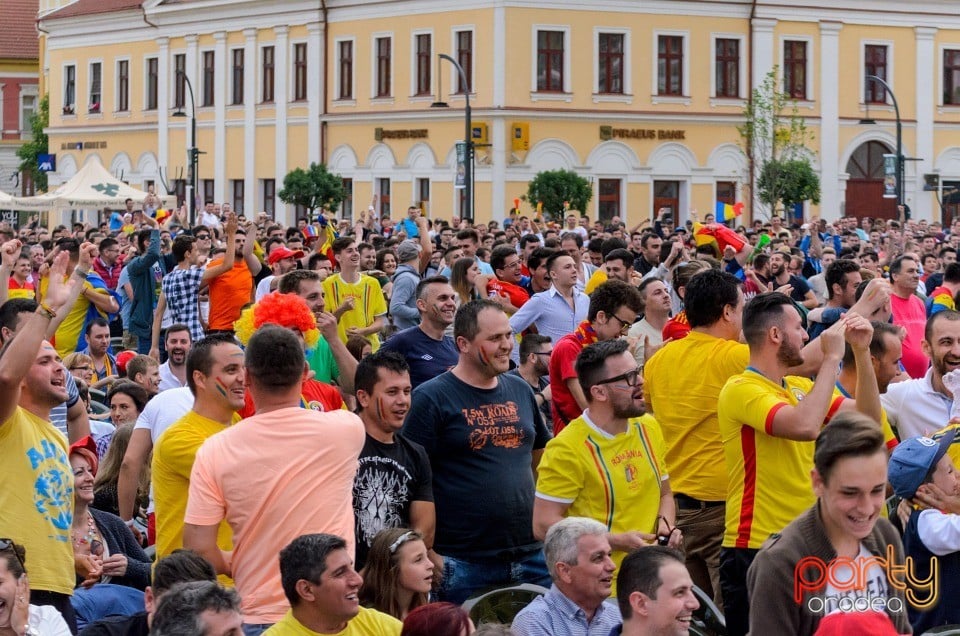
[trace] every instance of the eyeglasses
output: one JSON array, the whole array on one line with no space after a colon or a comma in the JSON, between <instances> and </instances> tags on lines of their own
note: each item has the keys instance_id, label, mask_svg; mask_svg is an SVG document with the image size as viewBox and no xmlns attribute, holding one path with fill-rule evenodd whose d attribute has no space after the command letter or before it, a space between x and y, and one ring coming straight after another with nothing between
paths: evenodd
<instances>
[{"instance_id":1,"label":"eyeglasses","mask_svg":"<svg viewBox=\"0 0 960 636\"><path fill-rule=\"evenodd\" d=\"M20 566L21 570L25 573L26 571L25 565L19 553L15 548L15 544L13 540L8 538L0 538L0 552L5 551L12 551Z\"/></svg>"},{"instance_id":2,"label":"eyeglasses","mask_svg":"<svg viewBox=\"0 0 960 636\"><path fill-rule=\"evenodd\" d=\"M633 323L624 320L616 315L611 313L609 317L614 319L619 322L621 326L619 332L624 333L628 332Z\"/></svg>"},{"instance_id":3,"label":"eyeglasses","mask_svg":"<svg viewBox=\"0 0 960 636\"><path fill-rule=\"evenodd\" d=\"M593 383L596 385L610 384L624 381L627 386L634 387L638 385L640 376L642 375L643 369L643 365L640 365L635 369L623 374Z\"/></svg>"},{"instance_id":4,"label":"eyeglasses","mask_svg":"<svg viewBox=\"0 0 960 636\"><path fill-rule=\"evenodd\" d=\"M199 234L194 237L198 240L208 240L210 239L210 235L208 234Z\"/></svg>"},{"instance_id":5,"label":"eyeglasses","mask_svg":"<svg viewBox=\"0 0 960 636\"><path fill-rule=\"evenodd\" d=\"M389 553L394 554L403 544L416 538L413 531L408 531L398 537L389 547Z\"/></svg>"}]
</instances>

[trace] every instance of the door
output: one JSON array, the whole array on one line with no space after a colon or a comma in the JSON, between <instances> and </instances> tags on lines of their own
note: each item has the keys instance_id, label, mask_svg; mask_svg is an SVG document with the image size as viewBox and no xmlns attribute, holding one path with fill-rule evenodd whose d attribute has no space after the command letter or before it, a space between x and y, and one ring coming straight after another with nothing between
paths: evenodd
<instances>
[{"instance_id":1,"label":"door","mask_svg":"<svg viewBox=\"0 0 960 636\"><path fill-rule=\"evenodd\" d=\"M845 213L860 218L865 217L891 219L897 219L896 199L883 197L883 180L884 176L883 155L894 151L879 141L871 141L863 144L855 150L846 167L849 178L847 184Z\"/></svg>"},{"instance_id":2,"label":"door","mask_svg":"<svg viewBox=\"0 0 960 636\"><path fill-rule=\"evenodd\" d=\"M606 222L610 220L615 216L620 216L622 220L620 195L621 191L621 179L599 179L598 214L599 220Z\"/></svg>"},{"instance_id":3,"label":"door","mask_svg":"<svg viewBox=\"0 0 960 636\"><path fill-rule=\"evenodd\" d=\"M674 223L679 225L680 221L679 214L679 205L680 181L654 181L654 197L653 214L656 215L661 208L667 208L673 217Z\"/></svg>"}]
</instances>

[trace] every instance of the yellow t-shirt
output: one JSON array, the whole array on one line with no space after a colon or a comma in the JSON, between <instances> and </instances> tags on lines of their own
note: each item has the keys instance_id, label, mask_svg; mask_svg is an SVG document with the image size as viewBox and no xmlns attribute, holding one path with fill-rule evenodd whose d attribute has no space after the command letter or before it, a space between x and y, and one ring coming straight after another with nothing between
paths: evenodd
<instances>
[{"instance_id":1,"label":"yellow t-shirt","mask_svg":"<svg viewBox=\"0 0 960 636\"><path fill-rule=\"evenodd\" d=\"M91 303L83 294L89 290L104 294L110 293L105 289L96 289L86 279L83 284L83 290L56 331L53 343L61 359L83 347L84 329L87 313ZM49 281L49 277L43 277L40 282L39 298L45 297ZM99 312L102 317L107 317L104 312Z\"/></svg>"},{"instance_id":2,"label":"yellow t-shirt","mask_svg":"<svg viewBox=\"0 0 960 636\"><path fill-rule=\"evenodd\" d=\"M644 365L644 390L648 406L662 429L667 446L665 462L671 476L671 486L674 492L705 501L724 501L727 495L727 478L717 413L718 397L728 378L744 371L749 363L749 347L744 344L692 331L685 338L667 343Z\"/></svg>"},{"instance_id":3,"label":"yellow t-shirt","mask_svg":"<svg viewBox=\"0 0 960 636\"><path fill-rule=\"evenodd\" d=\"M661 494L661 485L668 477L662 461L665 445L658 423L650 414L631 419L626 432L613 436L597 427L589 418L589 409L575 419L547 444L539 465L536 496L545 500L569 505L566 515L592 518L606 525L611 533L634 531L650 533L656 530ZM627 553L614 551L613 558L618 567Z\"/></svg>"},{"instance_id":4,"label":"yellow t-shirt","mask_svg":"<svg viewBox=\"0 0 960 636\"><path fill-rule=\"evenodd\" d=\"M607 281L608 279L607 273L602 268L598 268L591 276L585 285L584 292L589 295L600 285Z\"/></svg>"},{"instance_id":5,"label":"yellow t-shirt","mask_svg":"<svg viewBox=\"0 0 960 636\"><path fill-rule=\"evenodd\" d=\"M955 467L960 466L960 430L958 430L958 435L952 443L947 453L953 462ZM929 437L934 439L938 439L947 432L952 429L960 429L960 422L953 421Z\"/></svg>"},{"instance_id":6,"label":"yellow t-shirt","mask_svg":"<svg viewBox=\"0 0 960 636\"><path fill-rule=\"evenodd\" d=\"M361 607L359 614L349 621L345 629L332 636L399 636L403 623L394 617L370 608ZM302 624L293 617L292 611L288 611L286 615L277 623L264 632L264 636L323 636L319 633L311 630Z\"/></svg>"},{"instance_id":7,"label":"yellow t-shirt","mask_svg":"<svg viewBox=\"0 0 960 636\"><path fill-rule=\"evenodd\" d=\"M75 578L71 529L74 507L74 478L68 458L67 438L51 424L18 406L13 413L0 427L0 464L3 474L0 498L0 537L10 538L25 547L31 589L71 595L75 584Z\"/></svg>"},{"instance_id":8,"label":"yellow t-shirt","mask_svg":"<svg viewBox=\"0 0 960 636\"><path fill-rule=\"evenodd\" d=\"M338 273L323 280L323 286L325 297L325 309L332 314L347 298L354 297L354 308L341 315L338 324L338 332L341 340L345 343L348 339L346 330L351 327L367 328L373 323L374 319L387 313L387 305L379 283L375 278L361 274L358 282L354 284L346 283ZM372 352L376 352L380 346L379 335L375 333L367 336L371 344Z\"/></svg>"},{"instance_id":9,"label":"yellow t-shirt","mask_svg":"<svg viewBox=\"0 0 960 636\"><path fill-rule=\"evenodd\" d=\"M151 481L152 479L156 524L156 554L158 560L183 546L184 517L186 510L191 473L197 452L204 441L227 428L222 424L202 416L191 410L167 429L159 438L153 452ZM218 546L225 551L232 551L232 532L227 522L222 522L218 534ZM220 580L230 580L222 576Z\"/></svg>"},{"instance_id":10,"label":"yellow t-shirt","mask_svg":"<svg viewBox=\"0 0 960 636\"><path fill-rule=\"evenodd\" d=\"M723 443L728 482L724 540L721 545L728 547L758 549L771 534L779 532L817 500L811 487L810 472L813 467L814 441L801 442L772 436L772 423L777 411L784 406L796 406L812 388L813 382L809 379L791 376L784 378L784 386L776 384L758 372L749 370L731 378L721 391L718 403L719 425ZM824 424L832 417L845 399L841 396L833 399Z\"/></svg>"}]
</instances>

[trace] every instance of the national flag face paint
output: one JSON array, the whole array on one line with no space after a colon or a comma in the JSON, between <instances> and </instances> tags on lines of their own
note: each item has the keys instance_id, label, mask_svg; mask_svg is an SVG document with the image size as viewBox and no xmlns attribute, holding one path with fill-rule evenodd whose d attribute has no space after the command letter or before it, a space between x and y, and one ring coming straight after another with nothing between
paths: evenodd
<instances>
[{"instance_id":1,"label":"national flag face paint","mask_svg":"<svg viewBox=\"0 0 960 636\"><path fill-rule=\"evenodd\" d=\"M218 375L215 379L215 386L217 390L222 396L227 397L228 393L228 390L226 385Z\"/></svg>"},{"instance_id":2,"label":"national flag face paint","mask_svg":"<svg viewBox=\"0 0 960 636\"><path fill-rule=\"evenodd\" d=\"M478 356L481 363L486 366L490 365L489 357L482 348L478 350Z\"/></svg>"}]
</instances>

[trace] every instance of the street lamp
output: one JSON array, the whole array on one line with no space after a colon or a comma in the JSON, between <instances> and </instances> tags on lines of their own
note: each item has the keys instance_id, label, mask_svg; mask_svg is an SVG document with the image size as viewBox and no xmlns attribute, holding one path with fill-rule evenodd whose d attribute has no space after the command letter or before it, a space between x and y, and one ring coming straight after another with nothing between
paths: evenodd
<instances>
[{"instance_id":1,"label":"street lamp","mask_svg":"<svg viewBox=\"0 0 960 636\"><path fill-rule=\"evenodd\" d=\"M452 56L441 53L437 56L442 60L449 61L457 69L464 90L465 104L465 133L464 142L466 146L466 156L464 164L464 173L466 212L462 215L471 223L474 218L474 146L472 138L472 129L470 99L470 89L464 69ZM444 108L448 106L445 102L437 101L432 104L431 108ZM438 101L441 90L438 84ZM441 76L438 72L438 83Z\"/></svg>"},{"instance_id":2,"label":"street lamp","mask_svg":"<svg viewBox=\"0 0 960 636\"><path fill-rule=\"evenodd\" d=\"M900 113L896 97L888 83L879 77L874 75L865 75L866 82L874 81L882 85L891 98L895 112L896 126L896 165L897 187L897 197L898 214L902 223L905 219L903 217L905 211L904 204L904 194L903 190L904 180L904 170L905 158L902 151L902 125ZM859 124L876 124L875 120L869 117L860 120ZM867 98L865 95L865 103Z\"/></svg>"},{"instance_id":3,"label":"street lamp","mask_svg":"<svg viewBox=\"0 0 960 636\"><path fill-rule=\"evenodd\" d=\"M194 226L196 222L196 201L198 160L196 111L196 107L192 85L184 70L176 70L176 78L182 77L189 92L191 107L191 133L190 146L187 150L187 158L189 169L189 185L187 194L190 226ZM171 115L175 117L187 117L183 109L184 104L182 102L177 105L177 110Z\"/></svg>"}]
</instances>

